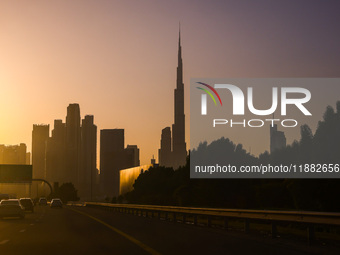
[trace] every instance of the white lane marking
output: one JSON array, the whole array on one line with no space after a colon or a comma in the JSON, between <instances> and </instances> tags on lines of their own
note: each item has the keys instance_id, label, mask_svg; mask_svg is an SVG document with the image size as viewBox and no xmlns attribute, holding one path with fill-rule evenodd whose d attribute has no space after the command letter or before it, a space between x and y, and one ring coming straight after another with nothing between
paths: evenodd
<instances>
[{"instance_id":1,"label":"white lane marking","mask_svg":"<svg viewBox=\"0 0 340 255\"><path fill-rule=\"evenodd\" d=\"M5 244L10 241L8 240L4 240L0 242L0 246L1 245Z\"/></svg>"},{"instance_id":2,"label":"white lane marking","mask_svg":"<svg viewBox=\"0 0 340 255\"><path fill-rule=\"evenodd\" d=\"M23 229L18 232L21 232L22 233L26 231L26 229Z\"/></svg>"}]
</instances>

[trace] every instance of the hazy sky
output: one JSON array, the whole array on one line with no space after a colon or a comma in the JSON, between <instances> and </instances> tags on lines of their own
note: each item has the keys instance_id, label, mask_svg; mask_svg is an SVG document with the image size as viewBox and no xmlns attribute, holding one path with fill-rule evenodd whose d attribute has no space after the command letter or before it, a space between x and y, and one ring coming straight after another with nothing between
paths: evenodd
<instances>
[{"instance_id":1,"label":"hazy sky","mask_svg":"<svg viewBox=\"0 0 340 255\"><path fill-rule=\"evenodd\" d=\"M339 77L340 57L340 1L300 1L165 1L84 1L30 1L0 0L0 144L17 144L24 141L31 149L32 124L49 123L53 129L53 119L65 119L68 103L79 103L82 117L86 114L93 114L98 129L125 128L125 144L137 144L141 151L141 164L148 163L153 154L157 157L160 141L161 129L173 123L173 93L176 83L178 25L181 21L184 73L187 141L189 145L189 90L190 78L205 77L217 78L242 77Z\"/></svg>"}]
</instances>

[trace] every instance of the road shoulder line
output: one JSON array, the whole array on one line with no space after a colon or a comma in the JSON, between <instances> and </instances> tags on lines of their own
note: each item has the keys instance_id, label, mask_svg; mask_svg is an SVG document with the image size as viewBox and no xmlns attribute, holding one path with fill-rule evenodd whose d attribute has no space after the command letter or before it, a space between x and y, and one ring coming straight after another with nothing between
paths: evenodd
<instances>
[{"instance_id":1,"label":"road shoulder line","mask_svg":"<svg viewBox=\"0 0 340 255\"><path fill-rule=\"evenodd\" d=\"M161 255L161 254L150 247L146 245L140 241L122 231L114 227L95 217L89 214L75 209L70 207L67 208L69 209L83 215L88 217L94 220L112 230L140 247L150 254L155 255Z\"/></svg>"}]
</instances>

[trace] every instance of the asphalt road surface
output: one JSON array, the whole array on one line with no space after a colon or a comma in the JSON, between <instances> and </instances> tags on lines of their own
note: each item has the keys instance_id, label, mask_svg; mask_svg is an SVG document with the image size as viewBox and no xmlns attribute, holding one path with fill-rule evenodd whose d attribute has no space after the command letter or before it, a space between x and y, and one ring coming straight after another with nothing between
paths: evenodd
<instances>
[{"instance_id":1,"label":"asphalt road surface","mask_svg":"<svg viewBox=\"0 0 340 255\"><path fill-rule=\"evenodd\" d=\"M306 243L298 244L259 235L229 232L219 229L211 229L184 224L175 224L165 221L115 212L111 212L99 209L76 206L65 206L61 209L52 209L47 206L35 206L35 213L27 213L25 219L7 218L0 220L0 255L8 255L27 254L31 255L50 254L132 254L239 254L268 254L272 255L279 254L340 254L340 252L328 247L309 247Z\"/></svg>"}]
</instances>

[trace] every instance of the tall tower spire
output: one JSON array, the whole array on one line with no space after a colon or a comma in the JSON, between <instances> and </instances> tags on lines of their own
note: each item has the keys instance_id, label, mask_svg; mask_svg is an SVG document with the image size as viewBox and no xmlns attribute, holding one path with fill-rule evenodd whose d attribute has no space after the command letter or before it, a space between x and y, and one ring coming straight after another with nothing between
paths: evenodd
<instances>
[{"instance_id":1,"label":"tall tower spire","mask_svg":"<svg viewBox=\"0 0 340 255\"><path fill-rule=\"evenodd\" d=\"M180 41L181 41L180 38L181 40L180 35L180 21L179 23L179 49L180 47L181 42Z\"/></svg>"},{"instance_id":2,"label":"tall tower spire","mask_svg":"<svg viewBox=\"0 0 340 255\"><path fill-rule=\"evenodd\" d=\"M174 123L172 127L172 159L174 168L185 165L186 161L186 153L185 132L185 126L184 103L184 93L183 74L182 51L181 47L181 43L180 24L179 25L178 53L177 79L176 88L174 92Z\"/></svg>"},{"instance_id":3,"label":"tall tower spire","mask_svg":"<svg viewBox=\"0 0 340 255\"><path fill-rule=\"evenodd\" d=\"M175 170L182 166L186 165L186 157L187 155L185 139L185 125L184 102L184 95L183 72L182 55L181 44L180 23L179 26L178 51L178 63L177 70L176 87L174 91L174 123L172 126L172 137L170 127L167 127L162 130L161 147L159 150L159 162L161 166L173 167Z\"/></svg>"},{"instance_id":4,"label":"tall tower spire","mask_svg":"<svg viewBox=\"0 0 340 255\"><path fill-rule=\"evenodd\" d=\"M177 76L177 88L182 89L183 89L183 69L182 56L181 41L180 26L180 22L179 25L179 31L178 48L178 59Z\"/></svg>"}]
</instances>

